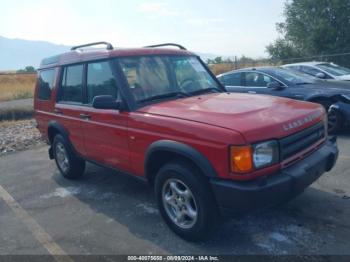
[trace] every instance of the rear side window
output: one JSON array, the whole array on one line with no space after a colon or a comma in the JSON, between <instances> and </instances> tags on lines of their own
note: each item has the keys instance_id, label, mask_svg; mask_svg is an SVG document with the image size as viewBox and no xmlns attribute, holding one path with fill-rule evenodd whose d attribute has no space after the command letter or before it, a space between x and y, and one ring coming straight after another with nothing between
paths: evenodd
<instances>
[{"instance_id":1,"label":"rear side window","mask_svg":"<svg viewBox=\"0 0 350 262\"><path fill-rule=\"evenodd\" d=\"M111 69L108 61L104 62L92 63L88 64L87 85L87 101L90 105L94 97L101 95L110 95L117 100L117 89L116 82Z\"/></svg>"},{"instance_id":2,"label":"rear side window","mask_svg":"<svg viewBox=\"0 0 350 262\"><path fill-rule=\"evenodd\" d=\"M263 74L255 72L246 72L245 75L245 86L250 87L267 87L268 84L274 81L272 78Z\"/></svg>"},{"instance_id":3,"label":"rear side window","mask_svg":"<svg viewBox=\"0 0 350 262\"><path fill-rule=\"evenodd\" d=\"M301 71L302 71L310 75L315 76L319 73L321 73L321 71L317 69L307 66L301 66Z\"/></svg>"},{"instance_id":4,"label":"rear side window","mask_svg":"<svg viewBox=\"0 0 350 262\"><path fill-rule=\"evenodd\" d=\"M61 85L60 101L73 102L82 103L83 99L83 91L82 93L83 85L83 65L75 65L73 66L68 66L64 68L64 70Z\"/></svg>"},{"instance_id":5,"label":"rear side window","mask_svg":"<svg viewBox=\"0 0 350 262\"><path fill-rule=\"evenodd\" d=\"M50 69L48 70L40 71L39 74L39 83L38 98L41 100L50 100L51 98L51 91L53 87L54 83L55 73L55 69Z\"/></svg>"}]
</instances>

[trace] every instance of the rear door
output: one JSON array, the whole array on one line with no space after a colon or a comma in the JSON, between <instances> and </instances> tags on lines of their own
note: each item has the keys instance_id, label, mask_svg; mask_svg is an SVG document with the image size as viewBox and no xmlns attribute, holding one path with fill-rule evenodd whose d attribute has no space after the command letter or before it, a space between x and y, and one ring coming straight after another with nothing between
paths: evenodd
<instances>
[{"instance_id":1,"label":"rear door","mask_svg":"<svg viewBox=\"0 0 350 262\"><path fill-rule=\"evenodd\" d=\"M83 74L84 68L83 64L74 65L66 66L62 68L62 74L58 91L57 96L57 101L55 105L54 112L56 121L63 125L65 129L68 134L70 141L73 145L76 151L81 155L85 155L84 141L83 141L81 121L80 114L80 110L83 104Z\"/></svg>"},{"instance_id":2,"label":"rear door","mask_svg":"<svg viewBox=\"0 0 350 262\"><path fill-rule=\"evenodd\" d=\"M130 169L129 160L128 135L127 125L129 116L129 112L121 112L117 110L96 109L92 107L93 97L101 95L111 95L117 100L121 100L119 89L115 78L112 71L113 66L111 61L106 60L104 61L94 62L86 64L86 83L84 107L80 108L80 114L82 126L82 131L81 136L84 137L86 156L89 159L105 165L114 167L126 171Z\"/></svg>"}]
</instances>

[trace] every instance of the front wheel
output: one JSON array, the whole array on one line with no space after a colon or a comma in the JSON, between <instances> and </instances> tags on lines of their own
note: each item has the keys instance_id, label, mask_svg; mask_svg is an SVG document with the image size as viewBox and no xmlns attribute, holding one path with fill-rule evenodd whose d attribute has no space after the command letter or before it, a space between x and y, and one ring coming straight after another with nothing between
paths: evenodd
<instances>
[{"instance_id":1,"label":"front wheel","mask_svg":"<svg viewBox=\"0 0 350 262\"><path fill-rule=\"evenodd\" d=\"M216 226L219 215L215 201L207 180L204 176L197 171L192 165L185 162L175 162L164 165L158 172L155 183L155 191L157 200L161 215L170 228L181 237L188 240L198 240L206 238L212 233Z\"/></svg>"}]
</instances>

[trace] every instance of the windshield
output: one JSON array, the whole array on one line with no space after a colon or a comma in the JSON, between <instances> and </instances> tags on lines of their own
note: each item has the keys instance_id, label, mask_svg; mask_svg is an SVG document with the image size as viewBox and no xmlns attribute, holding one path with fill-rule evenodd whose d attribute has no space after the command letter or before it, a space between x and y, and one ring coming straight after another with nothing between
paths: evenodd
<instances>
[{"instance_id":1,"label":"windshield","mask_svg":"<svg viewBox=\"0 0 350 262\"><path fill-rule=\"evenodd\" d=\"M285 80L291 83L296 84L310 84L315 82L315 78L306 75L292 69L279 68L275 68L273 71L273 73L276 77L281 78L281 81Z\"/></svg>"},{"instance_id":2,"label":"windshield","mask_svg":"<svg viewBox=\"0 0 350 262\"><path fill-rule=\"evenodd\" d=\"M127 80L130 90L136 101L140 103L148 101L171 97L180 97L191 96L206 92L221 91L220 87L214 79L200 62L197 57L191 56L144 56L142 57L134 57L118 58L118 61Z\"/></svg>"},{"instance_id":3,"label":"windshield","mask_svg":"<svg viewBox=\"0 0 350 262\"><path fill-rule=\"evenodd\" d=\"M350 69L333 64L325 63L323 64L318 64L317 66L328 73L333 75L335 76L339 76L346 75L350 74Z\"/></svg>"}]
</instances>

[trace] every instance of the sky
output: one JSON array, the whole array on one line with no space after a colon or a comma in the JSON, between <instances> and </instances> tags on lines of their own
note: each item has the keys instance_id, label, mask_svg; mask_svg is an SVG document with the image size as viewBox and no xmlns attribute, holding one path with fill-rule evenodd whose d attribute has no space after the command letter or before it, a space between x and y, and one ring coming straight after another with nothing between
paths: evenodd
<instances>
[{"instance_id":1,"label":"sky","mask_svg":"<svg viewBox=\"0 0 350 262\"><path fill-rule=\"evenodd\" d=\"M283 14L284 0L218 0L214 1L186 0L161 1L155 0L62 0L58 1L48 0L24 0L8 1L1 2L0 35L5 37L32 40L42 40L65 45L75 45L89 42L102 41L108 41L117 47L135 47L167 42L174 42L184 45L187 49L197 52L216 54L225 56L244 55L255 58L266 57L265 46L278 37L275 26L277 22L283 21Z\"/></svg>"}]
</instances>

